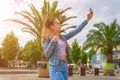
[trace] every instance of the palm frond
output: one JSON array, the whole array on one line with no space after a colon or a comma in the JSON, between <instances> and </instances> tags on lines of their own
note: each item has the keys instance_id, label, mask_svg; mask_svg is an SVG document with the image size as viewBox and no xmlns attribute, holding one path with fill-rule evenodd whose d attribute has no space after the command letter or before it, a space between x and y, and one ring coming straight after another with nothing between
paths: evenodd
<instances>
[{"instance_id":1,"label":"palm frond","mask_svg":"<svg viewBox=\"0 0 120 80\"><path fill-rule=\"evenodd\" d=\"M4 21L10 21L18 23L27 27L32 27L30 24L17 19L8 19Z\"/></svg>"},{"instance_id":2,"label":"palm frond","mask_svg":"<svg viewBox=\"0 0 120 80\"><path fill-rule=\"evenodd\" d=\"M76 16L71 16L67 17L64 13L72 8L70 7L63 9L57 9L58 3L58 1L54 1L51 6L50 4L51 3L46 0L44 0L42 8L39 10L35 7L35 5L27 3L30 9L30 11L25 10L19 11L21 12L16 12L16 14L22 16L24 20L18 19L9 19L5 21L10 21L18 23L23 25L24 28L22 28L22 31L27 32L35 36L36 38L36 36L40 38L41 38L41 33L42 31L41 32L43 25L43 23L46 18L57 18L59 19L62 26L64 27L64 26L68 24L64 23L71 19L76 18ZM71 27L64 28L64 30L61 30L64 32L69 29L72 28L76 27L75 26L71 26ZM27 21L24 21L25 20Z\"/></svg>"},{"instance_id":3,"label":"palm frond","mask_svg":"<svg viewBox=\"0 0 120 80\"><path fill-rule=\"evenodd\" d=\"M64 32L69 29L74 28L77 26L71 26L66 28L62 30L60 31L63 32Z\"/></svg>"}]
</instances>

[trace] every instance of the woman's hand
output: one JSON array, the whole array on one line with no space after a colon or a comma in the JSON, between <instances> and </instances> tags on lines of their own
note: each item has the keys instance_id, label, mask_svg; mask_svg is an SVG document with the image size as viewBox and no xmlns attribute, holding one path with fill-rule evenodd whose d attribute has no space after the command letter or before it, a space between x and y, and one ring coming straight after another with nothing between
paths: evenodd
<instances>
[{"instance_id":1,"label":"woman's hand","mask_svg":"<svg viewBox=\"0 0 120 80\"><path fill-rule=\"evenodd\" d=\"M55 41L56 43L59 39L59 36L57 35L53 36L54 43Z\"/></svg>"},{"instance_id":2,"label":"woman's hand","mask_svg":"<svg viewBox=\"0 0 120 80\"><path fill-rule=\"evenodd\" d=\"M87 19L86 20L87 22L92 18L93 14L93 12L91 8L90 7L89 13L87 15Z\"/></svg>"}]
</instances>

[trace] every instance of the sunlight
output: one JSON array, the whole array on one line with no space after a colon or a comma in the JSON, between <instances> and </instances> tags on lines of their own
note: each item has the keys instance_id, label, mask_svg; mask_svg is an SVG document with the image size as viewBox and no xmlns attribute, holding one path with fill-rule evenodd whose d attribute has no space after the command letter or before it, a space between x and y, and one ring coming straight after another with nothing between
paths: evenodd
<instances>
[{"instance_id":1,"label":"sunlight","mask_svg":"<svg viewBox=\"0 0 120 80\"><path fill-rule=\"evenodd\" d=\"M4 10L0 13L0 21L3 21L7 18L11 16L11 14L9 13L13 12L11 8L10 4L12 4L12 2L10 2L7 0L0 0L0 10Z\"/></svg>"},{"instance_id":2,"label":"sunlight","mask_svg":"<svg viewBox=\"0 0 120 80\"><path fill-rule=\"evenodd\" d=\"M0 0L0 10L4 10L0 13L0 22L3 22L5 19L12 18L15 16L14 13L15 11L19 11L27 7L25 7L25 2L29 2L31 0Z\"/></svg>"}]
</instances>

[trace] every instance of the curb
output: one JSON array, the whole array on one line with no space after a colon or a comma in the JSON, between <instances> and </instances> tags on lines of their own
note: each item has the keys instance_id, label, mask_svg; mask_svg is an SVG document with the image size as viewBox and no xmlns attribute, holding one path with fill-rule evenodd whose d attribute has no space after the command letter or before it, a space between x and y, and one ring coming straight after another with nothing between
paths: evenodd
<instances>
[{"instance_id":1,"label":"curb","mask_svg":"<svg viewBox=\"0 0 120 80\"><path fill-rule=\"evenodd\" d=\"M37 70L27 69L0 69L0 74L37 74Z\"/></svg>"}]
</instances>

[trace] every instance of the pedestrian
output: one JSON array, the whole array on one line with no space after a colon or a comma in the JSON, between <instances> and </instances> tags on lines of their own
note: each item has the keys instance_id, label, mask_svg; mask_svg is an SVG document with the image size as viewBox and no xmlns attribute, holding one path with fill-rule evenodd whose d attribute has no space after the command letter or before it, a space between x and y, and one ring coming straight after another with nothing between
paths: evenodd
<instances>
[{"instance_id":1,"label":"pedestrian","mask_svg":"<svg viewBox=\"0 0 120 80\"><path fill-rule=\"evenodd\" d=\"M68 45L67 40L68 40L74 36L82 30L92 17L93 16L93 12L91 8L89 12L87 15L87 16L86 20L82 22L82 24L78 26L73 30L66 34L62 35L60 33L61 29L61 25L59 20L56 18L47 18L44 22L42 32L42 41L41 41L45 57L49 59L49 66L50 64L49 68L50 80L68 80L68 66L66 60L66 56L70 56L68 55L70 54Z\"/></svg>"}]
</instances>

